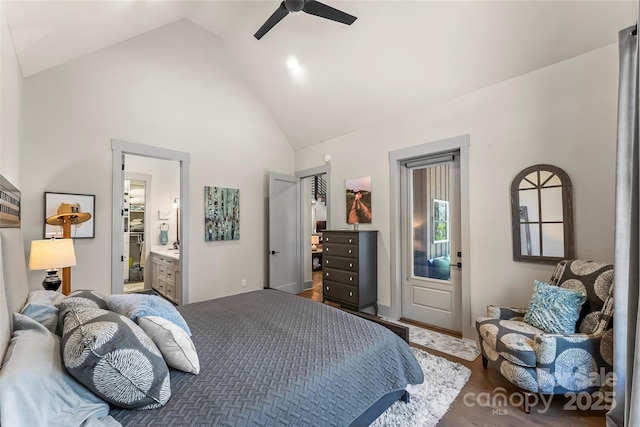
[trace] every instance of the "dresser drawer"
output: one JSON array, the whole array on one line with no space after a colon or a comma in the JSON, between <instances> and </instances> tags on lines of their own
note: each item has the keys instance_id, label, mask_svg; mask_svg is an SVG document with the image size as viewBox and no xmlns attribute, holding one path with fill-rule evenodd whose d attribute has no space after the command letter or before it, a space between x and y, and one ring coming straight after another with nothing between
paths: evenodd
<instances>
[{"instance_id":1,"label":"dresser drawer","mask_svg":"<svg viewBox=\"0 0 640 427\"><path fill-rule=\"evenodd\" d=\"M165 296L170 299L173 300L175 300L175 287L173 283L167 282L164 290L165 292Z\"/></svg>"},{"instance_id":2,"label":"dresser drawer","mask_svg":"<svg viewBox=\"0 0 640 427\"><path fill-rule=\"evenodd\" d=\"M329 256L325 255L324 258L324 268L331 268L358 272L358 260L356 259L342 258L333 256Z\"/></svg>"},{"instance_id":3,"label":"dresser drawer","mask_svg":"<svg viewBox=\"0 0 640 427\"><path fill-rule=\"evenodd\" d=\"M326 280L338 282L354 286L358 286L358 272L353 272L340 270L336 270L331 268L325 268L323 271L323 279Z\"/></svg>"},{"instance_id":4,"label":"dresser drawer","mask_svg":"<svg viewBox=\"0 0 640 427\"><path fill-rule=\"evenodd\" d=\"M330 281L323 281L323 296L326 298L333 298L353 304L358 306L358 288L354 286L350 286L337 283Z\"/></svg>"},{"instance_id":5,"label":"dresser drawer","mask_svg":"<svg viewBox=\"0 0 640 427\"><path fill-rule=\"evenodd\" d=\"M334 256L347 257L354 258L358 256L358 246L344 244L324 243L323 246L325 255Z\"/></svg>"},{"instance_id":6,"label":"dresser drawer","mask_svg":"<svg viewBox=\"0 0 640 427\"><path fill-rule=\"evenodd\" d=\"M358 237L359 237L357 233L324 233L323 238L323 244L328 242L332 243L351 244L358 244Z\"/></svg>"}]
</instances>

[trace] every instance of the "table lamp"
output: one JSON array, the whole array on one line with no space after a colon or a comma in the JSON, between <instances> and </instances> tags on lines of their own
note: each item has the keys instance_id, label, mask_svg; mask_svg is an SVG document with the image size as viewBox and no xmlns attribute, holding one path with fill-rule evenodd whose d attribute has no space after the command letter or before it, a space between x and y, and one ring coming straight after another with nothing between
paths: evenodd
<instances>
[{"instance_id":1,"label":"table lamp","mask_svg":"<svg viewBox=\"0 0 640 427\"><path fill-rule=\"evenodd\" d=\"M72 239L52 239L43 240L35 240L31 242L29 265L30 270L47 270L47 275L42 283L44 289L54 291L58 289L62 281L57 274L59 268L69 267L76 265L76 258Z\"/></svg>"},{"instance_id":2,"label":"table lamp","mask_svg":"<svg viewBox=\"0 0 640 427\"><path fill-rule=\"evenodd\" d=\"M57 214L50 217L46 218L45 223L51 225L56 225L62 227L64 239L71 238L71 225L76 225L86 222L91 218L91 214L80 211L80 203L61 203L57 210ZM62 276L62 293L67 296L70 292L71 288L70 267L63 267Z\"/></svg>"},{"instance_id":3,"label":"table lamp","mask_svg":"<svg viewBox=\"0 0 640 427\"><path fill-rule=\"evenodd\" d=\"M312 246L312 250L314 251L318 249L317 246L319 243L319 236L315 235L313 235L311 236Z\"/></svg>"}]
</instances>

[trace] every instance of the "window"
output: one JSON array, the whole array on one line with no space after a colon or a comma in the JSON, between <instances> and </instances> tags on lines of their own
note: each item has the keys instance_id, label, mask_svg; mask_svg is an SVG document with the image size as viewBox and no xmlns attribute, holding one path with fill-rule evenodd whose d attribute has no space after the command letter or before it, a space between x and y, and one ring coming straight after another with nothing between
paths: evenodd
<instances>
[{"instance_id":1,"label":"window","mask_svg":"<svg viewBox=\"0 0 640 427\"><path fill-rule=\"evenodd\" d=\"M448 201L433 199L433 225L434 229L433 236L433 243L445 243L449 241L449 206Z\"/></svg>"}]
</instances>

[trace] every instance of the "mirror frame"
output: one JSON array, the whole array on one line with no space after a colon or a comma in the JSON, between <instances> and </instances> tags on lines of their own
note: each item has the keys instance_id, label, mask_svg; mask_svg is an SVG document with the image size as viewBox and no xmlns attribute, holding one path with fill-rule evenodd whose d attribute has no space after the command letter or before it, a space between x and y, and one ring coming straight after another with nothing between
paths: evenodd
<instances>
[{"instance_id":1,"label":"mirror frame","mask_svg":"<svg viewBox=\"0 0 640 427\"><path fill-rule=\"evenodd\" d=\"M572 192L571 180L564 170L556 166L545 164L539 164L527 168L518 173L511 183L511 211L512 223L513 257L514 261L524 261L550 263L556 263L565 259L573 259L575 255L574 236L574 228ZM552 173L560 178L562 191L563 224L564 242L564 256L558 257L539 255L523 255L521 252L521 230L519 193L521 181L527 176L533 172L544 172ZM542 222L540 213L541 207L539 202L538 224ZM538 193L538 199L540 202L540 196ZM542 240L542 233L539 238Z\"/></svg>"}]
</instances>

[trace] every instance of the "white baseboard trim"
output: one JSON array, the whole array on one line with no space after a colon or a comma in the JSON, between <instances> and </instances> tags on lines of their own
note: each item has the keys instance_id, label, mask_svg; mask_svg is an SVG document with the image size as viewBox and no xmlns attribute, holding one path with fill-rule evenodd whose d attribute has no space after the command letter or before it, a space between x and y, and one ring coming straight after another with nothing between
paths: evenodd
<instances>
[{"instance_id":1,"label":"white baseboard trim","mask_svg":"<svg viewBox=\"0 0 640 427\"><path fill-rule=\"evenodd\" d=\"M391 310L392 309L388 306L378 304L378 316L385 317L391 317L389 314Z\"/></svg>"}]
</instances>

